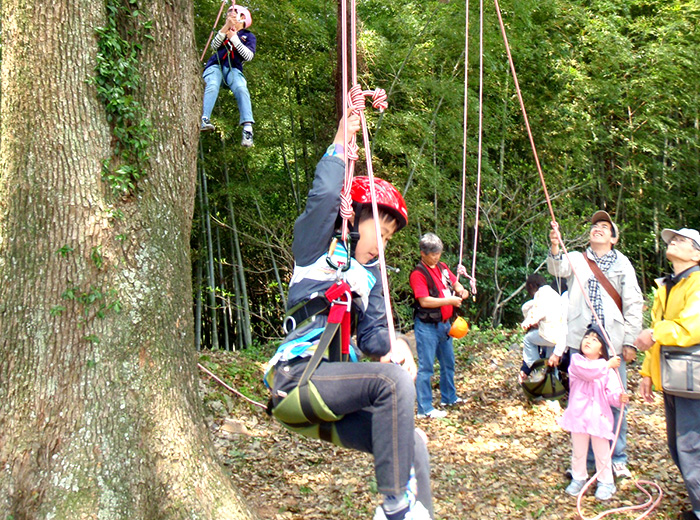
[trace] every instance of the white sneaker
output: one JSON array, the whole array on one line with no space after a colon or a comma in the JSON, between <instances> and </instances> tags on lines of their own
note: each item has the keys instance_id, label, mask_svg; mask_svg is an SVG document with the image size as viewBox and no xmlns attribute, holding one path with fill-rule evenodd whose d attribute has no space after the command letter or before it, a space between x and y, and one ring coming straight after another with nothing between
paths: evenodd
<instances>
[{"instance_id":1,"label":"white sneaker","mask_svg":"<svg viewBox=\"0 0 700 520\"><path fill-rule=\"evenodd\" d=\"M631 473L627 467L625 463L619 462L621 463L612 463L612 470L615 477L621 479L631 478L632 477Z\"/></svg>"},{"instance_id":2,"label":"white sneaker","mask_svg":"<svg viewBox=\"0 0 700 520\"><path fill-rule=\"evenodd\" d=\"M215 130L214 126L209 119L210 118L203 117L201 118L200 131L203 132L209 132Z\"/></svg>"},{"instance_id":3,"label":"white sneaker","mask_svg":"<svg viewBox=\"0 0 700 520\"><path fill-rule=\"evenodd\" d=\"M413 505L409 510L404 517L404 520L432 520L428 511L422 504L423 503L417 501ZM377 506L373 519L374 520L387 520L386 514L381 506Z\"/></svg>"},{"instance_id":4,"label":"white sneaker","mask_svg":"<svg viewBox=\"0 0 700 520\"><path fill-rule=\"evenodd\" d=\"M443 407L449 407L458 405L464 403L465 401L464 399L458 396L454 402L450 403L441 402L440 405Z\"/></svg>"},{"instance_id":5,"label":"white sneaker","mask_svg":"<svg viewBox=\"0 0 700 520\"><path fill-rule=\"evenodd\" d=\"M601 483L599 482L595 493L595 497L597 500L604 501L611 499L616 491L616 486L612 483Z\"/></svg>"},{"instance_id":6,"label":"white sneaker","mask_svg":"<svg viewBox=\"0 0 700 520\"><path fill-rule=\"evenodd\" d=\"M242 133L242 137L241 146L246 147L252 147L254 143L253 140L253 134L251 131L243 130Z\"/></svg>"},{"instance_id":7,"label":"white sneaker","mask_svg":"<svg viewBox=\"0 0 700 520\"><path fill-rule=\"evenodd\" d=\"M429 412L425 414L417 414L416 417L418 419L430 418L433 419L443 418L447 416L447 412L443 410L439 410L434 408L434 409Z\"/></svg>"}]
</instances>

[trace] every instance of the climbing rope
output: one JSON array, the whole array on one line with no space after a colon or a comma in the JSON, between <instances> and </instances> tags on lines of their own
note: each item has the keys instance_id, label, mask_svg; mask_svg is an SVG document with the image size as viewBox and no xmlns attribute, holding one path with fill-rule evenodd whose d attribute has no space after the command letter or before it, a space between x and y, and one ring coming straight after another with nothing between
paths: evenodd
<instances>
[{"instance_id":1,"label":"climbing rope","mask_svg":"<svg viewBox=\"0 0 700 520\"><path fill-rule=\"evenodd\" d=\"M464 108L463 117L463 149L461 199L460 224L460 243L457 276L462 275L467 276L466 268L463 265L465 209L466 193L467 132L468 126L468 72L469 42L469 0L465 1L465 30L464 69L464 95L463 104ZM470 284L472 294L475 294L475 281L471 277ZM474 247L476 247L476 241L474 241ZM478 205L476 210L478 213Z\"/></svg>"},{"instance_id":2,"label":"climbing rope","mask_svg":"<svg viewBox=\"0 0 700 520\"><path fill-rule=\"evenodd\" d=\"M479 111L478 134L477 173L477 181L475 211L474 238L471 275L470 282L472 289L472 294L476 294L476 284L475 275L477 252L479 222L480 208L481 175L482 169L483 125L483 70L484 66L483 61L484 50L483 29L483 15L484 9L483 4L483 0L480 0L480 41L479 64Z\"/></svg>"},{"instance_id":3,"label":"climbing rope","mask_svg":"<svg viewBox=\"0 0 700 520\"><path fill-rule=\"evenodd\" d=\"M514 64L498 0L494 0L497 15L515 87L535 161L552 222L552 227L555 231L560 246L569 263L572 267L572 272L596 323L597 323L610 346L611 341L588 296L588 292L584 288L583 282L570 260L568 252L560 233L538 156L532 132L520 89ZM627 506L603 512L592 518L585 517L581 509L581 505L583 494L597 478L599 472L595 473L582 489L578 496L577 503L578 514L584 520L596 520L617 512L636 510L651 506L651 507L635 520L641 520L650 514L661 500L663 493L659 485L649 481L636 481L637 487L643 491L649 498L646 503L633 506ZM624 402L621 407L615 433L615 437L611 445L610 455L611 457L620 431L625 409ZM652 500L651 494L641 487L641 483L655 488L659 494L656 500ZM624 388L619 372L615 370L620 386Z\"/></svg>"},{"instance_id":4,"label":"climbing rope","mask_svg":"<svg viewBox=\"0 0 700 520\"><path fill-rule=\"evenodd\" d=\"M483 0L480 0L480 48L479 87L479 107L477 180L472 262L470 274L463 264L465 207L466 193L466 175L468 115L468 83L469 49L469 0L465 2L465 39L464 62L465 66L464 81L464 94L463 145L462 180L460 226L460 243L457 276L463 276L469 280L471 296L474 300L477 290L476 281L476 266L480 204L482 151L483 109Z\"/></svg>"},{"instance_id":5,"label":"climbing rope","mask_svg":"<svg viewBox=\"0 0 700 520\"><path fill-rule=\"evenodd\" d=\"M200 62L202 62L206 54L207 50L215 32L216 32L220 18L222 14L224 7L230 2L232 7L235 6L235 0L222 0L220 8L206 44L204 47L202 54L200 58Z\"/></svg>"},{"instance_id":6,"label":"climbing rope","mask_svg":"<svg viewBox=\"0 0 700 520\"><path fill-rule=\"evenodd\" d=\"M222 380L199 363L197 365L199 369L210 377L216 382L225 388L230 392L257 406L267 410L267 406L263 404L253 400L249 398L237 390L227 384Z\"/></svg>"},{"instance_id":7,"label":"climbing rope","mask_svg":"<svg viewBox=\"0 0 700 520\"><path fill-rule=\"evenodd\" d=\"M347 19L347 0L341 0L342 46L342 65L344 140L347 149L345 155L345 177L341 197L340 215L343 220L341 234L342 239L346 240L349 220L352 216L352 200L350 195L356 162L360 156L355 134L348 141L347 126L348 110L360 118L369 186L377 244L385 310L390 341L391 351L395 350L395 332L388 287L388 280L380 222L376 200L376 193L369 136L365 115L366 97L371 98L372 107L383 113L388 106L386 93L383 89L363 90L357 80L356 43L356 1L352 0L350 18L351 26L352 52L348 53ZM352 86L347 92L348 62L349 53L351 58L351 70Z\"/></svg>"}]
</instances>

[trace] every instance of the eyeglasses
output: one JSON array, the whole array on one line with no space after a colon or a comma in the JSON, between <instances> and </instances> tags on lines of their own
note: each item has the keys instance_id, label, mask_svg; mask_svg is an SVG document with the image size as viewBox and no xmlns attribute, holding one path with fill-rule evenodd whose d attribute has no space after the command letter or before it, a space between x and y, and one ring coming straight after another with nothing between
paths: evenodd
<instances>
[{"instance_id":1,"label":"eyeglasses","mask_svg":"<svg viewBox=\"0 0 700 520\"><path fill-rule=\"evenodd\" d=\"M684 236L680 235L674 235L670 242L684 243L693 242L692 240Z\"/></svg>"}]
</instances>

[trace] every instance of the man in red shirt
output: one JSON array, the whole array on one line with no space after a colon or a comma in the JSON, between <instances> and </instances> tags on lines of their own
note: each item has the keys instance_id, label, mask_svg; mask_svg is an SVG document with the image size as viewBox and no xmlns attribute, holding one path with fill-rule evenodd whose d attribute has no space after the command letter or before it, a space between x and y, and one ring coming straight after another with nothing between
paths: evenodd
<instances>
[{"instance_id":1,"label":"man in red shirt","mask_svg":"<svg viewBox=\"0 0 700 520\"><path fill-rule=\"evenodd\" d=\"M457 280L446 264L440 261L443 245L439 237L433 233L426 233L419 241L421 260L410 276L410 284L414 294L414 329L419 363L416 384L418 418L441 418L446 416L446 411L433 408L431 382L436 355L440 366L441 406L450 406L463 401L456 394L454 382L455 363L452 339L449 335L454 306L460 306L469 293Z\"/></svg>"}]
</instances>

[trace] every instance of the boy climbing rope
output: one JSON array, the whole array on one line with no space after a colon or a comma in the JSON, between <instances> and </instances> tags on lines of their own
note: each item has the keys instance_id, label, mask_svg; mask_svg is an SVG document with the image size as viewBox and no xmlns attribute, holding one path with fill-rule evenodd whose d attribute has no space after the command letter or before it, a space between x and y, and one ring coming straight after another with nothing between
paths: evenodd
<instances>
[{"instance_id":1,"label":"boy climbing rope","mask_svg":"<svg viewBox=\"0 0 700 520\"><path fill-rule=\"evenodd\" d=\"M213 39L211 46L215 52L206 63L203 75L205 86L200 131L205 132L214 130L214 126L210 120L211 113L217 100L220 88L223 83L230 89L236 98L239 111L239 123L243 126L241 145L245 147L253 147L253 127L254 121L250 96L247 86L247 82L243 74L243 63L253 60L256 49L256 36L248 30L252 23L252 18L249 10L242 6L234 5L228 9L225 23Z\"/></svg>"},{"instance_id":2,"label":"boy climbing rope","mask_svg":"<svg viewBox=\"0 0 700 520\"><path fill-rule=\"evenodd\" d=\"M287 336L269 363L266 382L271 389L271 413L290 430L332 442L337 445L373 454L377 488L384 496L383 504L376 508L374 520L430 519L432 515L428 454L424 434L414 428L414 417L416 364L404 339L396 339L392 350L383 298L383 288L377 261L378 243L370 195L371 189L368 177L355 177L352 182L353 215L349 221L349 242L339 241L341 194L345 176L346 131L341 119L334 142L318 164L305 210L295 223L293 246L295 265L289 289L288 310L284 328ZM374 178L381 238L384 244L407 223L407 208L399 192L388 182ZM360 116L350 115L347 119L347 139L351 139L360 127ZM356 319L357 345L348 345L350 308ZM358 352L380 363L339 362L355 358Z\"/></svg>"}]
</instances>

